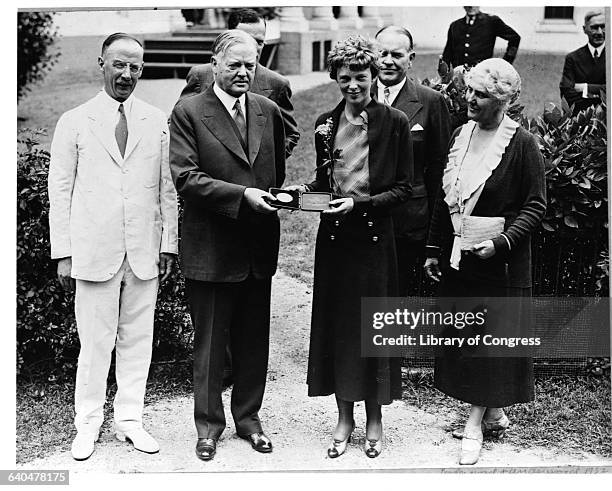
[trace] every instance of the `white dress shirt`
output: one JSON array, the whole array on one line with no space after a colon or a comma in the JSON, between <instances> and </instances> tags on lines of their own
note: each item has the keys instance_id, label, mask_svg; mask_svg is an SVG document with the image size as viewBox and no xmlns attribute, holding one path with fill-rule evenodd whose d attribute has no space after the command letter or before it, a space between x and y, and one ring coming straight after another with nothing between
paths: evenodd
<instances>
[{"instance_id":1,"label":"white dress shirt","mask_svg":"<svg viewBox=\"0 0 612 491\"><path fill-rule=\"evenodd\" d=\"M122 103L121 103L113 98L102 88L103 98L103 109L107 108L109 112L105 114L109 119L115 126L119 121L120 114L119 111L119 105L123 103L126 118L128 126L128 134L129 132L130 123L131 117L132 107L134 99L133 93Z\"/></svg>"},{"instance_id":2,"label":"white dress shirt","mask_svg":"<svg viewBox=\"0 0 612 491\"><path fill-rule=\"evenodd\" d=\"M401 82L397 84L392 86L388 86L389 90L389 95L388 99L389 101L389 105L392 105L406 82L406 77L404 77ZM387 88L379 79L377 82L377 98L380 103L384 103L385 97L384 93L384 89Z\"/></svg>"},{"instance_id":3,"label":"white dress shirt","mask_svg":"<svg viewBox=\"0 0 612 491\"><path fill-rule=\"evenodd\" d=\"M246 95L242 94L239 98L232 96L220 88L215 82L213 85L213 90L215 94L219 99L228 112L232 119L235 119L235 111L234 107L236 99L240 101L241 108L246 122L247 118L246 105Z\"/></svg>"}]
</instances>

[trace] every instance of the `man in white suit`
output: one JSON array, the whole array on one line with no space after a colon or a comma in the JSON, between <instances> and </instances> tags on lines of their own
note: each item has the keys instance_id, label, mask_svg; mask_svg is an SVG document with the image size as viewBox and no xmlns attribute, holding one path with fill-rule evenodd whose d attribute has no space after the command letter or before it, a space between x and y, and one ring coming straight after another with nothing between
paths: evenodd
<instances>
[{"instance_id":1,"label":"man in white suit","mask_svg":"<svg viewBox=\"0 0 612 491\"><path fill-rule=\"evenodd\" d=\"M169 137L166 114L131 95L143 70L143 49L139 41L126 34L116 32L104 41L98 62L104 78L104 89L92 99L62 115L57 124L51 148L49 179L51 257L58 260L58 279L66 289L75 288L75 315L81 347L78 362L75 392L75 425L78 431L71 448L74 459L83 460L92 455L103 419L106 385L112 350L116 348L116 371L117 391L114 402L115 433L119 440L131 442L136 449L149 453L159 451L158 443L142 428L142 414L147 377L151 358L154 314L159 278L163 281L172 271L177 251L177 203L168 163Z\"/></svg>"}]
</instances>

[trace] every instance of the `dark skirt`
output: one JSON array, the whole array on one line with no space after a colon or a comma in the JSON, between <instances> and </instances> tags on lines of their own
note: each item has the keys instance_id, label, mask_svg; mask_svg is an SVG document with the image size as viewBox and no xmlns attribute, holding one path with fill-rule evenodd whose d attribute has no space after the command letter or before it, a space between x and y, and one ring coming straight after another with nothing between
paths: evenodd
<instances>
[{"instance_id":1,"label":"dark skirt","mask_svg":"<svg viewBox=\"0 0 612 491\"><path fill-rule=\"evenodd\" d=\"M383 405L401 397L401 367L399 358L361 357L361 323L360 314L362 297L378 297L397 296L397 277L396 254L393 236L393 228L390 216L372 217L366 214L351 213L342 220L322 218L317 235L315 257L313 302L307 384L309 396L320 396L334 394L339 398L346 401L374 400Z\"/></svg>"},{"instance_id":2,"label":"dark skirt","mask_svg":"<svg viewBox=\"0 0 612 491\"><path fill-rule=\"evenodd\" d=\"M461 348L445 348L443 357L436 357L434 379L435 387L449 396L474 405L497 408L530 401L534 399L533 358L521 357L501 357L482 358L463 356ZM449 269L444 272L438 293L438 297L531 297L531 288L520 288L500 286L486 283L472 278L460 271Z\"/></svg>"}]
</instances>

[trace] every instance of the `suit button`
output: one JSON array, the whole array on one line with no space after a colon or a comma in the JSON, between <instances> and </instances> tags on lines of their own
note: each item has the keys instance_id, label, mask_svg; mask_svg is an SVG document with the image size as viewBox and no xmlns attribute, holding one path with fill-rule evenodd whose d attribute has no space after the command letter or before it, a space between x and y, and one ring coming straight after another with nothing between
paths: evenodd
<instances>
[{"instance_id":1,"label":"suit button","mask_svg":"<svg viewBox=\"0 0 612 491\"><path fill-rule=\"evenodd\" d=\"M467 32L466 37L469 38L470 36L469 32L468 34Z\"/></svg>"},{"instance_id":2,"label":"suit button","mask_svg":"<svg viewBox=\"0 0 612 491\"><path fill-rule=\"evenodd\" d=\"M379 239L378 236L373 236L372 239L373 242L376 243L377 243Z\"/></svg>"},{"instance_id":3,"label":"suit button","mask_svg":"<svg viewBox=\"0 0 612 491\"><path fill-rule=\"evenodd\" d=\"M125 168L123 168L122 171L123 174L127 174L128 172L129 171Z\"/></svg>"},{"instance_id":4,"label":"suit button","mask_svg":"<svg viewBox=\"0 0 612 491\"><path fill-rule=\"evenodd\" d=\"M368 221L367 225L369 226L367 227L371 227L373 226L373 222L372 221Z\"/></svg>"},{"instance_id":5,"label":"suit button","mask_svg":"<svg viewBox=\"0 0 612 491\"><path fill-rule=\"evenodd\" d=\"M340 223L337 219L334 223L335 226L338 227L339 227Z\"/></svg>"},{"instance_id":6,"label":"suit button","mask_svg":"<svg viewBox=\"0 0 612 491\"><path fill-rule=\"evenodd\" d=\"M469 43L465 43L465 46L466 48L470 46Z\"/></svg>"},{"instance_id":7,"label":"suit button","mask_svg":"<svg viewBox=\"0 0 612 491\"><path fill-rule=\"evenodd\" d=\"M362 216L365 217L367 217L367 215L368 217L367 212L364 212Z\"/></svg>"},{"instance_id":8,"label":"suit button","mask_svg":"<svg viewBox=\"0 0 612 491\"><path fill-rule=\"evenodd\" d=\"M335 236L334 235L330 235L330 240L333 240L331 241L335 240Z\"/></svg>"},{"instance_id":9,"label":"suit button","mask_svg":"<svg viewBox=\"0 0 612 491\"><path fill-rule=\"evenodd\" d=\"M467 57L468 57L468 53L465 53L464 56Z\"/></svg>"}]
</instances>

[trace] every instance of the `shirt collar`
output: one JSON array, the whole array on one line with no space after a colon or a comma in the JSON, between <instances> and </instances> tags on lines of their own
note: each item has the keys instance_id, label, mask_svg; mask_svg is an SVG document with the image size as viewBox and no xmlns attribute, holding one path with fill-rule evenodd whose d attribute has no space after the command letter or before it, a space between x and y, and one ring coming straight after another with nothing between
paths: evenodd
<instances>
[{"instance_id":1,"label":"shirt collar","mask_svg":"<svg viewBox=\"0 0 612 491\"><path fill-rule=\"evenodd\" d=\"M602 56L601 55L605 47L605 44L602 45L596 48L589 43L587 43L587 45L592 57L594 57L594 53L596 49L598 53L598 56Z\"/></svg>"},{"instance_id":2,"label":"shirt collar","mask_svg":"<svg viewBox=\"0 0 612 491\"><path fill-rule=\"evenodd\" d=\"M465 20L466 24L470 24L470 21L473 19L474 22L479 17L481 13L479 11L478 13L471 16L467 14L465 16Z\"/></svg>"},{"instance_id":3,"label":"shirt collar","mask_svg":"<svg viewBox=\"0 0 612 491\"><path fill-rule=\"evenodd\" d=\"M377 80L378 94L377 92L378 101L382 103L384 100L384 89L388 87L389 89L389 100L391 105L405 84L406 82L406 75L399 83L391 86L386 86L379 80Z\"/></svg>"},{"instance_id":4,"label":"shirt collar","mask_svg":"<svg viewBox=\"0 0 612 491\"><path fill-rule=\"evenodd\" d=\"M103 88L101 92L101 96L103 107L108 108L108 114L113 114L118 113L119 105L123 103L125 116L129 120L131 114L134 98L133 93L122 103L113 98L108 94L104 88Z\"/></svg>"},{"instance_id":5,"label":"shirt collar","mask_svg":"<svg viewBox=\"0 0 612 491\"><path fill-rule=\"evenodd\" d=\"M245 105L246 101L246 95L242 94L239 98L232 96L219 87L215 82L213 85L213 90L215 94L219 99L230 115L232 117L234 117L234 107L236 100L240 101L242 111L246 119L246 109Z\"/></svg>"}]
</instances>

